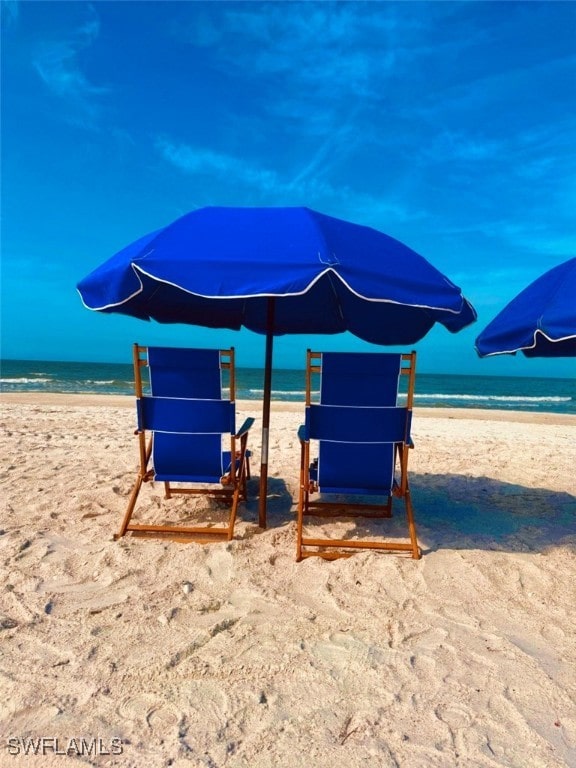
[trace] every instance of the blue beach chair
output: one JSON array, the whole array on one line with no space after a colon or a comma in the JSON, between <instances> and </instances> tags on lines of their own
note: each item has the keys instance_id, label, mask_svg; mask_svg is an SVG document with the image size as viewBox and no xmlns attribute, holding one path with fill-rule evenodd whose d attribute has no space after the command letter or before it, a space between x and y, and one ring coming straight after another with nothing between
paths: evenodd
<instances>
[{"instance_id":1,"label":"blue beach chair","mask_svg":"<svg viewBox=\"0 0 576 768\"><path fill-rule=\"evenodd\" d=\"M233 536L238 503L246 498L246 480L250 477L249 456L247 449L248 432L255 419L247 419L239 430L235 430L235 377L234 350L186 349L159 347L145 347L135 344L133 351L138 427L136 434L139 442L140 468L119 533L115 538L123 537L128 531L152 534L165 534L230 540ZM131 522L142 483L153 480L164 482L167 500L175 494L202 494L228 501L230 505L228 524L192 526L136 523ZM150 395L144 393L143 370L148 367ZM229 397L223 397L223 372L228 377Z\"/></svg>"},{"instance_id":2,"label":"blue beach chair","mask_svg":"<svg viewBox=\"0 0 576 768\"><path fill-rule=\"evenodd\" d=\"M415 375L416 354L362 353L322 353L308 351L306 373L306 400L305 423L300 429L301 459L297 530L297 561L309 556L320 556L327 559L348 556L358 549L385 550L408 552L417 560L421 555L417 540L408 479L408 453L412 443L410 435ZM321 538L304 535L305 519L311 517L351 516L369 518L388 518L392 516L392 497L403 498L407 516L409 540L372 538ZM408 376L408 388L405 406L397 405L400 376ZM316 381L319 377L319 403L312 403L312 393L318 389ZM311 440L318 449L317 459L311 460ZM320 500L312 501L310 496L320 493Z\"/></svg>"}]
</instances>

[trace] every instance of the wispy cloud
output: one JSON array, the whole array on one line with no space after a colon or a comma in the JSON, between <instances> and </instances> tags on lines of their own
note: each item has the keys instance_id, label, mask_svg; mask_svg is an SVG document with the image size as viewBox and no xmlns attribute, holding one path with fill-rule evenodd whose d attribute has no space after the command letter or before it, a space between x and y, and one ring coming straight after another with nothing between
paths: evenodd
<instances>
[{"instance_id":1,"label":"wispy cloud","mask_svg":"<svg viewBox=\"0 0 576 768\"><path fill-rule=\"evenodd\" d=\"M232 178L234 182L250 186L261 192L269 192L277 188L280 182L276 174L272 171L250 164L242 159L207 149L201 149L182 144L177 145L164 138L159 138L156 143L157 148L165 159L175 167L186 173L199 175L206 174L216 175L220 178Z\"/></svg>"},{"instance_id":2,"label":"wispy cloud","mask_svg":"<svg viewBox=\"0 0 576 768\"><path fill-rule=\"evenodd\" d=\"M187 173L211 173L274 205L278 198L296 199L377 226L419 220L431 234L469 235L469 242L488 240L498 248L562 254L569 245L566 207L570 198L570 135L575 127L535 117L534 97L540 87L573 65L556 53L504 55L510 23L504 13L486 10L487 23L478 24L478 19L460 4L446 3L209 3L177 30L181 39L202 50L203 59L241 89L248 79L251 86L241 128L235 115L236 136L245 134L244 149L219 135L221 153L191 147L175 138L163 147L164 158ZM507 201L500 220L495 220L493 200L502 197ZM547 222L541 221L541 213L552 201L556 201ZM289 151L279 153L286 140Z\"/></svg>"},{"instance_id":3,"label":"wispy cloud","mask_svg":"<svg viewBox=\"0 0 576 768\"><path fill-rule=\"evenodd\" d=\"M262 183L282 194L328 195L338 197L346 194L336 180L339 171L361 146L364 137L358 129L358 118L371 104L381 99L388 77L398 72L406 52L406 35L420 34L423 22L414 14L400 14L393 4L378 5L377 13L368 3L299 3L235 4L223 6L215 3L179 27L172 26L172 33L193 46L210 52L210 66L225 73L227 80L237 77L241 88L247 77L255 85L250 95L252 126L246 128L249 136L258 120L277 123L276 135L290 141L293 148L293 167L286 177L270 179L270 172L263 174ZM247 171L242 164L242 178L253 177L254 170ZM297 157L305 157L299 165Z\"/></svg>"},{"instance_id":4,"label":"wispy cloud","mask_svg":"<svg viewBox=\"0 0 576 768\"><path fill-rule=\"evenodd\" d=\"M264 76L277 83L277 77L286 77L285 83L298 90L299 100L319 99L339 101L352 95L356 98L381 95L383 80L392 73L396 74L403 61L411 54L407 39L421 33L427 22L416 14L401 12L392 4L340 3L324 2L320 3L267 3L264 10L260 4L236 4L224 12L218 4L212 6L213 17L209 11L195 16L193 22L173 28L173 34L195 46L209 48L217 55L213 61L224 69L248 73L252 76ZM282 101L274 99L273 107Z\"/></svg>"},{"instance_id":5,"label":"wispy cloud","mask_svg":"<svg viewBox=\"0 0 576 768\"><path fill-rule=\"evenodd\" d=\"M367 145L380 147L383 135L396 137L384 151L394 153L405 138L412 119L398 121L398 112L411 90L412 65L415 59L437 56L445 46L458 47L453 41L439 41L430 33L447 13L427 3L412 9L411 4L377 3L241 3L223 6L215 3L171 31L180 38L210 55L210 66L223 72L228 80L237 78L240 88L247 77L255 84L249 101L253 120L276 121L278 136L286 136L306 159L293 172L292 185L319 185L320 180L330 180L336 186L339 173ZM459 152L482 154L480 141L475 147L463 136L459 142ZM382 122L396 122L398 132L382 129Z\"/></svg>"},{"instance_id":6,"label":"wispy cloud","mask_svg":"<svg viewBox=\"0 0 576 768\"><path fill-rule=\"evenodd\" d=\"M346 185L335 186L312 170L320 164L324 152L329 151L329 147L321 148L317 156L296 176L288 179L277 171L235 156L207 149L174 142L165 137L156 139L156 148L166 161L183 173L209 177L226 184L226 188L234 190L244 200L266 204L307 205L326 210L326 206L335 215L351 218L363 223L377 227L383 225L386 221L407 222L423 216L421 211L409 210L399 201L383 196L376 197L365 193L361 193Z\"/></svg>"},{"instance_id":7,"label":"wispy cloud","mask_svg":"<svg viewBox=\"0 0 576 768\"><path fill-rule=\"evenodd\" d=\"M410 104L409 116L431 124L441 118L451 121L470 114L482 114L493 125L498 125L498 117L504 117L509 132L514 130L515 123L514 118L525 114L525 105L542 106L546 99L544 89L560 80L573 79L576 56L560 56L549 59L520 65L516 59L514 66L506 66L502 62L499 68L492 68L471 73L464 79L447 79L439 92L436 88Z\"/></svg>"},{"instance_id":8,"label":"wispy cloud","mask_svg":"<svg viewBox=\"0 0 576 768\"><path fill-rule=\"evenodd\" d=\"M438 162L457 161L475 163L497 158L502 150L502 142L485 137L478 133L448 130L444 130L435 136L430 144L422 148L419 153L420 158Z\"/></svg>"},{"instance_id":9,"label":"wispy cloud","mask_svg":"<svg viewBox=\"0 0 576 768\"><path fill-rule=\"evenodd\" d=\"M522 253L527 261L542 258L560 261L574 255L574 239L570 230L564 233L544 216L542 218L521 216L513 211L507 214L503 210L501 219L486 219L479 216L472 224L452 226L439 223L438 232L443 235L459 238L464 244L466 241L475 242L477 248L481 251L481 242L490 243L489 250L499 252L503 261L507 258L508 253Z\"/></svg>"},{"instance_id":10,"label":"wispy cloud","mask_svg":"<svg viewBox=\"0 0 576 768\"><path fill-rule=\"evenodd\" d=\"M89 16L85 23L74 31L69 39L43 42L39 48L33 63L38 74L44 83L53 94L70 104L75 109L73 119L81 121L92 120L100 114L101 105L100 98L109 93L109 88L92 83L83 71L79 59L81 52L94 43L100 33L100 21L91 3L86 5Z\"/></svg>"}]
</instances>

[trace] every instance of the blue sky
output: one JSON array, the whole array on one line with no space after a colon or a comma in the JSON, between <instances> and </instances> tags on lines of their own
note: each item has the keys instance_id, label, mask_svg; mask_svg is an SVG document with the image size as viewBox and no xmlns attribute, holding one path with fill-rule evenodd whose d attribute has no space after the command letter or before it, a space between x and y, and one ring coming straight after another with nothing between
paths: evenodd
<instances>
[{"instance_id":1,"label":"blue sky","mask_svg":"<svg viewBox=\"0 0 576 768\"><path fill-rule=\"evenodd\" d=\"M235 344L240 366L262 366L264 339L249 332L221 332L182 326L162 326L85 310L75 290L77 281L126 244L187 212L206 205L302 205L383 230L423 255L461 287L478 311L478 323L457 335L435 328L418 346L421 372L570 376L576 372L573 360L527 360L521 356L479 360L473 348L475 336L512 297L544 271L576 254L576 3L564 2L13 2L2 2L2 356L11 358L130 361L130 343L212 346ZM333 337L289 337L276 340L276 365L302 367L307 346L323 349L374 349L348 335Z\"/></svg>"}]
</instances>

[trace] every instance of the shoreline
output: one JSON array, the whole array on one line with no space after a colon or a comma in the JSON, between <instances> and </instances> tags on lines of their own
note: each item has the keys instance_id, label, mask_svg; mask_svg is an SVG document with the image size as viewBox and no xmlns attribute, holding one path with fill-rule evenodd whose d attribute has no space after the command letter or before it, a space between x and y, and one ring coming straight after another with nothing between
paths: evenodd
<instances>
[{"instance_id":1,"label":"shoreline","mask_svg":"<svg viewBox=\"0 0 576 768\"><path fill-rule=\"evenodd\" d=\"M458 419L522 423L545 424L563 426L576 426L576 415L550 412L535 412L498 409L429 407L414 406L415 418ZM71 393L5 392L0 392L0 407L4 404L17 404L38 406L93 407L134 408L134 395L118 395ZM271 412L283 412L296 413L304 411L304 403L292 401L271 401ZM237 400L237 408L243 412L252 412L256 418L261 411L262 400Z\"/></svg>"}]
</instances>

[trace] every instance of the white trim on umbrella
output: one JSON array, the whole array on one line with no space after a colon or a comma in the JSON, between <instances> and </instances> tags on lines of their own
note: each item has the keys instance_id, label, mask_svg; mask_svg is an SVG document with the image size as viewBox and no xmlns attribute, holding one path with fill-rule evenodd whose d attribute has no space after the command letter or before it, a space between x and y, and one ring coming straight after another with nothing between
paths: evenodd
<instances>
[{"instance_id":1,"label":"white trim on umbrella","mask_svg":"<svg viewBox=\"0 0 576 768\"><path fill-rule=\"evenodd\" d=\"M576 339L576 334L571 334L558 338L552 338L543 331L539 329L535 329L533 336L533 343L529 345L515 347L515 348L486 353L481 353L476 344L475 347L476 351L483 357L495 356L505 354L513 354L527 350L533 349L537 347L537 334L543 337L548 341L552 343L561 343L572 339Z\"/></svg>"},{"instance_id":2,"label":"white trim on umbrella","mask_svg":"<svg viewBox=\"0 0 576 768\"><path fill-rule=\"evenodd\" d=\"M225 300L259 298L272 298L295 297L304 295L323 277L328 273L333 273L352 294L365 301L377 303L386 303L416 308L443 311L457 315L462 311L462 307L467 301L461 292L461 307L457 309L452 309L448 307L411 303L385 298L379 298L364 296L349 285L336 270L330 267L320 273L303 290L283 293L265 293L221 295L200 294L166 279L160 278L145 270L139 265L132 263L132 268L140 284L140 288L120 301L96 307L89 306L84 300L80 291L78 290L82 303L88 309L95 311L103 311L125 304L142 292L144 288L138 272L157 282L165 284L178 289L188 294L211 300Z\"/></svg>"}]
</instances>

